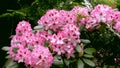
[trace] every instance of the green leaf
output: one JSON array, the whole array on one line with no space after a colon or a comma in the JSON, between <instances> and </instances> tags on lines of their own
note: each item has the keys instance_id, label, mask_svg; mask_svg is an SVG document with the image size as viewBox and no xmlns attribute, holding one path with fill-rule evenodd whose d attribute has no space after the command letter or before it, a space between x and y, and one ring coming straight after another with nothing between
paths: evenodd
<instances>
[{"instance_id":1,"label":"green leaf","mask_svg":"<svg viewBox=\"0 0 120 68\"><path fill-rule=\"evenodd\" d=\"M53 64L58 65L63 65L63 62L61 57L59 56L54 56L54 60Z\"/></svg>"},{"instance_id":2,"label":"green leaf","mask_svg":"<svg viewBox=\"0 0 120 68\"><path fill-rule=\"evenodd\" d=\"M8 38L13 38L15 36L13 35L12 35Z\"/></svg>"},{"instance_id":3,"label":"green leaf","mask_svg":"<svg viewBox=\"0 0 120 68\"><path fill-rule=\"evenodd\" d=\"M47 41L45 41L44 44L45 47L48 47L49 46L49 42Z\"/></svg>"},{"instance_id":4,"label":"green leaf","mask_svg":"<svg viewBox=\"0 0 120 68\"><path fill-rule=\"evenodd\" d=\"M78 68L84 68L84 64L82 60L79 59L77 63Z\"/></svg>"},{"instance_id":5,"label":"green leaf","mask_svg":"<svg viewBox=\"0 0 120 68\"><path fill-rule=\"evenodd\" d=\"M48 34L53 34L55 32L52 30L48 30Z\"/></svg>"},{"instance_id":6,"label":"green leaf","mask_svg":"<svg viewBox=\"0 0 120 68\"><path fill-rule=\"evenodd\" d=\"M83 61L90 66L94 67L95 65L96 64L92 61L88 59L83 58Z\"/></svg>"},{"instance_id":7,"label":"green leaf","mask_svg":"<svg viewBox=\"0 0 120 68\"><path fill-rule=\"evenodd\" d=\"M3 49L1 50L8 51L9 51L9 48L11 47L5 46L1 48Z\"/></svg>"},{"instance_id":8,"label":"green leaf","mask_svg":"<svg viewBox=\"0 0 120 68\"><path fill-rule=\"evenodd\" d=\"M91 54L85 54L83 56L88 58L92 58L95 57Z\"/></svg>"},{"instance_id":9,"label":"green leaf","mask_svg":"<svg viewBox=\"0 0 120 68\"><path fill-rule=\"evenodd\" d=\"M107 65L104 65L103 68L107 68Z\"/></svg>"},{"instance_id":10,"label":"green leaf","mask_svg":"<svg viewBox=\"0 0 120 68\"><path fill-rule=\"evenodd\" d=\"M87 48L83 51L88 54L92 54L97 51L96 50L95 48L94 48Z\"/></svg>"},{"instance_id":11,"label":"green leaf","mask_svg":"<svg viewBox=\"0 0 120 68\"><path fill-rule=\"evenodd\" d=\"M10 13L5 13L1 15L0 14L0 18L7 17L12 17L14 15Z\"/></svg>"},{"instance_id":12,"label":"green leaf","mask_svg":"<svg viewBox=\"0 0 120 68\"><path fill-rule=\"evenodd\" d=\"M19 49L20 48L15 47L11 50L16 54Z\"/></svg>"},{"instance_id":13,"label":"green leaf","mask_svg":"<svg viewBox=\"0 0 120 68\"><path fill-rule=\"evenodd\" d=\"M43 30L44 28L44 26L42 25L37 25L39 26L35 26L34 29L35 30Z\"/></svg>"},{"instance_id":14,"label":"green leaf","mask_svg":"<svg viewBox=\"0 0 120 68\"><path fill-rule=\"evenodd\" d=\"M32 51L33 51L34 47L35 46L29 45L28 46L29 50Z\"/></svg>"},{"instance_id":15,"label":"green leaf","mask_svg":"<svg viewBox=\"0 0 120 68\"><path fill-rule=\"evenodd\" d=\"M85 39L81 39L81 42L89 44L87 43L91 43L90 40Z\"/></svg>"},{"instance_id":16,"label":"green leaf","mask_svg":"<svg viewBox=\"0 0 120 68\"><path fill-rule=\"evenodd\" d=\"M10 59L10 55L8 55L4 58L9 59Z\"/></svg>"},{"instance_id":17,"label":"green leaf","mask_svg":"<svg viewBox=\"0 0 120 68\"><path fill-rule=\"evenodd\" d=\"M5 68L18 68L18 64L11 59L9 59L4 63L6 64L2 67Z\"/></svg>"},{"instance_id":18,"label":"green leaf","mask_svg":"<svg viewBox=\"0 0 120 68\"><path fill-rule=\"evenodd\" d=\"M81 45L77 45L75 48L77 52L80 52L78 53L82 52L83 49L79 46Z\"/></svg>"},{"instance_id":19,"label":"green leaf","mask_svg":"<svg viewBox=\"0 0 120 68\"><path fill-rule=\"evenodd\" d=\"M82 26L81 24L80 31L84 31L85 29L85 25L83 24Z\"/></svg>"},{"instance_id":20,"label":"green leaf","mask_svg":"<svg viewBox=\"0 0 120 68\"><path fill-rule=\"evenodd\" d=\"M65 64L68 66L69 66L70 62L68 59L64 59Z\"/></svg>"},{"instance_id":21,"label":"green leaf","mask_svg":"<svg viewBox=\"0 0 120 68\"><path fill-rule=\"evenodd\" d=\"M26 14L20 11L14 11L14 14L18 14L24 16L26 16Z\"/></svg>"},{"instance_id":22,"label":"green leaf","mask_svg":"<svg viewBox=\"0 0 120 68\"><path fill-rule=\"evenodd\" d=\"M19 44L20 42L21 41L17 40L12 43L14 44Z\"/></svg>"}]
</instances>

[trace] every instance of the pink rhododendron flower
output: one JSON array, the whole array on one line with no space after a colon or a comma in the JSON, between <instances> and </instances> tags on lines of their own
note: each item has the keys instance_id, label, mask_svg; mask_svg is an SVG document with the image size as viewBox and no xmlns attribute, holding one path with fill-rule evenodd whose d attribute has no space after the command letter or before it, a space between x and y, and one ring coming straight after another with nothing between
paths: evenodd
<instances>
[{"instance_id":1,"label":"pink rhododendron flower","mask_svg":"<svg viewBox=\"0 0 120 68\"><path fill-rule=\"evenodd\" d=\"M99 5L95 6L95 7L91 12L91 17L95 18L97 21L98 22L108 23L107 22L107 17L106 19L107 15L108 15L112 13L113 11L114 10L110 7L105 5Z\"/></svg>"},{"instance_id":2,"label":"pink rhododendron flower","mask_svg":"<svg viewBox=\"0 0 120 68\"><path fill-rule=\"evenodd\" d=\"M120 33L120 22L118 21L114 26L113 28L118 32Z\"/></svg>"},{"instance_id":3,"label":"pink rhododendron flower","mask_svg":"<svg viewBox=\"0 0 120 68\"><path fill-rule=\"evenodd\" d=\"M20 21L16 28L16 34L20 35L24 33L25 32L32 32L32 29L30 24L29 23L29 22L22 20L24 21Z\"/></svg>"},{"instance_id":4,"label":"pink rhododendron flower","mask_svg":"<svg viewBox=\"0 0 120 68\"><path fill-rule=\"evenodd\" d=\"M32 29L29 23L25 21L21 21L16 28L16 35L14 35L11 41L11 46L9 50L9 53L12 59L18 62L24 62L26 66L27 65L30 65L30 67L37 68L50 68L50 67L53 62L53 58L51 53L50 53L48 48L46 48L43 46L46 39L47 37L45 36L49 34L45 32L47 31L38 31L37 33L33 33L32 30Z\"/></svg>"},{"instance_id":5,"label":"pink rhododendron flower","mask_svg":"<svg viewBox=\"0 0 120 68\"><path fill-rule=\"evenodd\" d=\"M77 6L75 6L70 12L77 16L78 15L85 16L89 16L89 12L92 10L89 8Z\"/></svg>"},{"instance_id":6,"label":"pink rhododendron flower","mask_svg":"<svg viewBox=\"0 0 120 68\"><path fill-rule=\"evenodd\" d=\"M20 21L17 26L16 29L16 33L11 40L11 44L9 51L10 56L14 61L21 62L25 63L26 66L30 66L30 68L50 68L53 62L53 58L52 53L61 56L59 55L63 55L67 57L68 58L73 57L75 52L75 47L79 44L81 43L80 38L80 29L79 29L84 23L86 29L89 31L91 31L95 29L99 29L101 25L102 24L106 24L112 26L119 34L120 32L120 12L118 11L113 10L111 7L104 5L98 4L100 5L95 6L95 8L93 9L85 8L77 6L75 6L72 10L68 11L62 10L58 10L54 9L50 10L43 16L38 20L38 25L45 27L41 30L33 30L35 31L33 34L33 31L29 22L25 21ZM47 47L43 46L45 45L49 47ZM80 48L83 49L83 47Z\"/></svg>"},{"instance_id":7,"label":"pink rhododendron flower","mask_svg":"<svg viewBox=\"0 0 120 68\"><path fill-rule=\"evenodd\" d=\"M32 53L27 56L25 60L25 63L28 65L30 65L30 67L37 68L50 68L50 67L53 62L53 57L51 53L50 53L48 48L47 48L43 46L39 45L37 46L33 49Z\"/></svg>"},{"instance_id":8,"label":"pink rhododendron flower","mask_svg":"<svg viewBox=\"0 0 120 68\"><path fill-rule=\"evenodd\" d=\"M74 49L77 44L80 43L80 38L79 40L80 36L79 28L77 27L73 24L67 24L62 28L63 29L56 34L58 35L55 34L51 36L49 36L49 40L51 44L51 46L54 52L55 52L59 55L66 54L68 58L73 55L74 51L75 53Z\"/></svg>"},{"instance_id":9,"label":"pink rhododendron flower","mask_svg":"<svg viewBox=\"0 0 120 68\"><path fill-rule=\"evenodd\" d=\"M45 26L45 30L51 29L55 31L59 30L59 29L67 23L76 23L77 21L77 17L68 11L62 10L59 11L55 9L51 9L53 10L50 10L43 16L41 18L38 22L39 25L44 25Z\"/></svg>"}]
</instances>

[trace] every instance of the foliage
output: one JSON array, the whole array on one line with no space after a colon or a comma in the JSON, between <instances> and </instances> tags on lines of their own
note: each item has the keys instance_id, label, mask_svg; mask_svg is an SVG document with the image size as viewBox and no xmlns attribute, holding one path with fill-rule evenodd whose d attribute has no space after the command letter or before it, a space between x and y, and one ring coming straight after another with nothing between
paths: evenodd
<instances>
[{"instance_id":1,"label":"foliage","mask_svg":"<svg viewBox=\"0 0 120 68\"><path fill-rule=\"evenodd\" d=\"M82 44L80 44L75 48L77 52L76 51L75 55L80 55L74 59L70 58L69 60L64 58L66 57L64 56L54 56L54 63L52 64L52 68L64 68L62 67L69 68L73 68L73 66L75 66L74 68L90 68L94 67L99 68L103 68L112 67L110 68L120 67L120 51L119 53L120 47L120 41L119 43L120 38L110 30L108 29L106 25L102 24L99 30L88 31L86 30L84 25L80 28L81 30L81 40ZM9 46L10 40L11 39L7 37L9 37L14 34L15 34L15 31L14 31L18 21L24 20L28 20L34 28L35 32L37 31L35 30L42 30L44 29L43 26L38 26L34 27L34 26L38 24L36 23L40 17L44 15L48 10L55 8L59 10L63 9L67 10L71 10L74 6L78 5L81 6L83 1L73 0L17 0L16 4L17 3L19 5L18 9L5 9L4 12L1 13L0 17L0 21L2 22L7 22L7 26L6 25L6 23L5 23L3 31L7 30L6 31L6 39L3 41L1 41L1 42L3 49L3 50L8 51L8 47L3 47L4 46ZM106 4L113 7L114 8L118 7L116 8L120 9L119 6L120 8L119 0L90 0L91 4L94 6L96 6L98 4ZM11 66L14 68L20 68L22 65L22 68L24 68L25 67L23 63L20 63L18 64L10 59L9 58L8 60L9 56L7 56L8 61L7 59L4 66L1 66L5 63L2 63L0 66L7 68L11 68ZM6 54L2 51L3 58L1 58L0 59L1 60L5 59ZM50 29L49 33L51 34L53 33ZM46 42L45 45L46 45L50 44ZM5 41L7 41L7 43L3 42ZM82 46L84 49L84 50L81 48ZM3 23L0 25L3 26ZM8 27L9 25L9 28L6 28ZM4 37L2 37L3 40ZM5 35L1 35L3 36ZM2 30L2 27L1 28Z\"/></svg>"}]
</instances>

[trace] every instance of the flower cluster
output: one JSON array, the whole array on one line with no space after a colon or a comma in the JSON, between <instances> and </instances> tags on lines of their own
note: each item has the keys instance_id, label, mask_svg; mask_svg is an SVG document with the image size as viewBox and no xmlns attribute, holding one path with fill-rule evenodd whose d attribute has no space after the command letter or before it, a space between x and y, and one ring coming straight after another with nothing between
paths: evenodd
<instances>
[{"instance_id":1,"label":"flower cluster","mask_svg":"<svg viewBox=\"0 0 120 68\"><path fill-rule=\"evenodd\" d=\"M64 29L60 31L56 34L51 35L53 36L49 36L49 40L51 45L50 46L52 47L53 51L57 53L59 55L65 54L68 59L70 56L73 56L74 51L75 53L74 49L77 44L80 43L79 37L80 35L79 29L73 24L67 24L62 28Z\"/></svg>"},{"instance_id":2,"label":"flower cluster","mask_svg":"<svg viewBox=\"0 0 120 68\"><path fill-rule=\"evenodd\" d=\"M41 18L38 22L39 25L44 25L45 26L45 30L51 29L55 31L57 31L67 23L76 23L77 21L77 17L69 12L70 11L61 10L59 11L55 9L51 9L53 10L50 10L43 16Z\"/></svg>"},{"instance_id":3,"label":"flower cluster","mask_svg":"<svg viewBox=\"0 0 120 68\"><path fill-rule=\"evenodd\" d=\"M47 48L43 46L44 44L45 39L42 35L38 35L38 33L34 34L32 31L30 24L26 21L21 21L17 26L16 31L16 35L12 38L11 42L11 46L9 52L10 55L13 60L20 62L24 62L27 66L30 65L30 67L37 68L50 68L50 67L53 62L53 57L48 48Z\"/></svg>"},{"instance_id":4,"label":"flower cluster","mask_svg":"<svg viewBox=\"0 0 120 68\"><path fill-rule=\"evenodd\" d=\"M81 20L81 23L84 23L86 25L86 29L91 30L97 29L100 28L100 27L102 23L112 25L110 26L114 26L113 27L116 31L120 33L119 27L120 17L120 12L115 10L110 7L106 5L102 5L98 4L100 5L95 6L93 10L92 9L88 17L85 18Z\"/></svg>"},{"instance_id":5,"label":"flower cluster","mask_svg":"<svg viewBox=\"0 0 120 68\"><path fill-rule=\"evenodd\" d=\"M66 55L67 59L68 58L74 55L75 50L74 50L76 45L80 43L80 32L78 24L77 25L78 20L77 13L80 12L82 13L84 11L85 14L81 15L82 17L83 15L86 16L88 15L88 10L86 8L82 8L77 6L78 7L74 7L71 11L59 10L54 9L50 10L43 16L39 19L38 24L39 25L43 25L44 27L44 31L49 31L49 30L53 31L53 34L49 35L51 34L47 34L46 40L49 42L51 49L53 52L58 54L59 55ZM80 9L75 11L75 9L76 9L78 8Z\"/></svg>"},{"instance_id":6,"label":"flower cluster","mask_svg":"<svg viewBox=\"0 0 120 68\"><path fill-rule=\"evenodd\" d=\"M14 35L11 41L11 46L9 52L10 55L13 60L20 62L23 62L27 65L25 66L29 66L32 68L50 68L50 67L53 62L53 55L51 54L63 55L67 57L67 58L74 57L75 49L76 46L81 43L80 36L80 28L82 24L85 24L86 29L91 31L92 30L100 28L100 27L102 23L111 25L116 31L120 33L120 12L116 11L110 7L105 5L97 5L93 10L88 8L78 7L80 6L75 6L72 10L68 11L62 10L58 10L54 9L50 10L43 16L38 20L38 26L43 26L42 29L43 30L33 30L37 32L34 33L29 22L25 21L20 21L16 28L16 35ZM46 45L47 45L47 47L43 46ZM48 44L45 44L46 43Z\"/></svg>"}]
</instances>

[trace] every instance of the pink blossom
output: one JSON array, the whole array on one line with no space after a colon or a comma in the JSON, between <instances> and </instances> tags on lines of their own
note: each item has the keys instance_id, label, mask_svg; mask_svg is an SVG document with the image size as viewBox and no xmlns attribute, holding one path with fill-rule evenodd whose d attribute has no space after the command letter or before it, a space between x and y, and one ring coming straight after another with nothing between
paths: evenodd
<instances>
[{"instance_id":1,"label":"pink blossom","mask_svg":"<svg viewBox=\"0 0 120 68\"><path fill-rule=\"evenodd\" d=\"M17 26L16 29L16 34L21 35L25 32L32 32L32 29L30 24L29 23L29 22L22 20L24 21L20 21Z\"/></svg>"},{"instance_id":2,"label":"pink blossom","mask_svg":"<svg viewBox=\"0 0 120 68\"><path fill-rule=\"evenodd\" d=\"M97 21L98 22L108 23L107 22L107 18L105 17L109 17L107 15L111 14L113 11L114 10L110 7L106 5L102 5L100 4L96 6L95 6L93 10L91 12L91 17L95 18Z\"/></svg>"},{"instance_id":3,"label":"pink blossom","mask_svg":"<svg viewBox=\"0 0 120 68\"><path fill-rule=\"evenodd\" d=\"M25 63L28 65L30 65L30 67L37 68L50 68L50 67L53 62L53 57L48 48L44 47L40 45L36 46L33 50L32 53L27 56L26 55Z\"/></svg>"},{"instance_id":4,"label":"pink blossom","mask_svg":"<svg viewBox=\"0 0 120 68\"><path fill-rule=\"evenodd\" d=\"M120 21L118 21L114 26L113 28L119 33L120 33Z\"/></svg>"},{"instance_id":5,"label":"pink blossom","mask_svg":"<svg viewBox=\"0 0 120 68\"><path fill-rule=\"evenodd\" d=\"M89 16L89 11L90 13L91 9L85 7L75 6L70 12L77 16L78 15L85 16Z\"/></svg>"},{"instance_id":6,"label":"pink blossom","mask_svg":"<svg viewBox=\"0 0 120 68\"><path fill-rule=\"evenodd\" d=\"M80 43L80 39L79 41L80 35L79 28L77 27L73 24L67 24L62 28L63 29L56 34L58 35L54 34L51 36L49 36L49 40L52 48L54 52L58 54L59 55L66 54L67 55L67 59L68 58L73 55L74 51L75 53L74 49L77 44Z\"/></svg>"},{"instance_id":7,"label":"pink blossom","mask_svg":"<svg viewBox=\"0 0 120 68\"><path fill-rule=\"evenodd\" d=\"M44 25L45 26L45 30L51 29L55 31L57 31L63 26L67 23L76 23L77 21L77 17L70 12L69 11L61 10L59 11L55 9L51 9L53 10L50 10L43 16L41 18L38 22L39 25Z\"/></svg>"}]
</instances>

